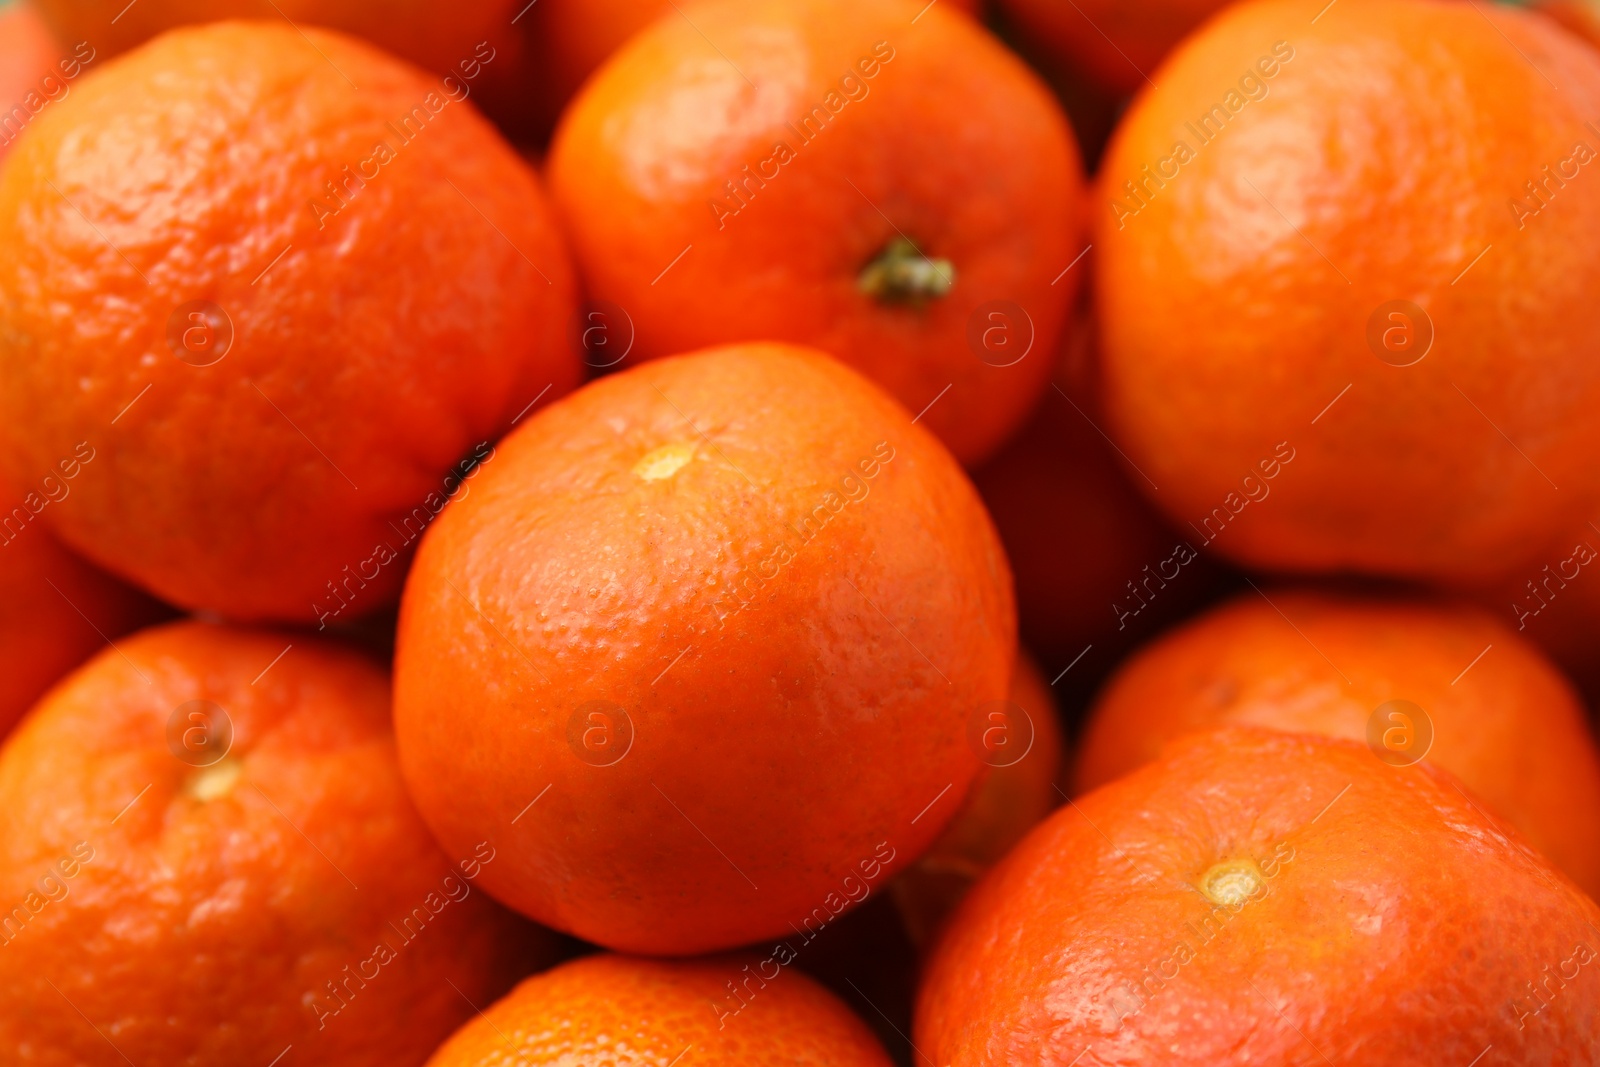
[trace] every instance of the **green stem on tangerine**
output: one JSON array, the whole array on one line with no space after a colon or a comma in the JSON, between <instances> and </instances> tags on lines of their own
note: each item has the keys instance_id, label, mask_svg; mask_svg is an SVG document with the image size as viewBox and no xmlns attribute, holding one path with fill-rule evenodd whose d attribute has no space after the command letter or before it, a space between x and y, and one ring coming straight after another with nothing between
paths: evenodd
<instances>
[{"instance_id":1,"label":"green stem on tangerine","mask_svg":"<svg viewBox=\"0 0 1600 1067\"><path fill-rule=\"evenodd\" d=\"M896 237L863 270L858 279L858 290L884 303L910 303L916 305L947 295L955 283L955 268L949 260L928 258L906 237Z\"/></svg>"}]
</instances>

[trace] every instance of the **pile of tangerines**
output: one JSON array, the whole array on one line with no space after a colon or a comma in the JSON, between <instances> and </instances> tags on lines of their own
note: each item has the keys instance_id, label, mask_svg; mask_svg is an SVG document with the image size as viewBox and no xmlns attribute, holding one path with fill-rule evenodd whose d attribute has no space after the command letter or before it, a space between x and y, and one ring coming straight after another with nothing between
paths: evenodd
<instances>
[{"instance_id":1,"label":"pile of tangerines","mask_svg":"<svg viewBox=\"0 0 1600 1067\"><path fill-rule=\"evenodd\" d=\"M532 1067L1381 1065L1600 1065L1600 757L1588 704L1600 694L1600 12L1596 0L993 0L29 0L0 8L0 1065L7 1067Z\"/></svg>"}]
</instances>

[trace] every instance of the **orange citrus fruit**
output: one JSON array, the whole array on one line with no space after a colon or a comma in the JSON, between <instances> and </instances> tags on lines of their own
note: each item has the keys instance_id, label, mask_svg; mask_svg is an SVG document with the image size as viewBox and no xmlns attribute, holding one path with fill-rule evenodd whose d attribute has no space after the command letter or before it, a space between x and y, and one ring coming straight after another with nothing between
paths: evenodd
<instances>
[{"instance_id":1,"label":"orange citrus fruit","mask_svg":"<svg viewBox=\"0 0 1600 1067\"><path fill-rule=\"evenodd\" d=\"M0 1042L10 1062L39 1067L104 1067L125 1063L233 1067L291 1053L283 1062L352 1065L417 1064L473 1010L463 997L484 1004L540 960L539 934L479 893L483 873L506 859L487 842L447 855L436 846L404 792L394 757L387 678L364 657L312 638L186 622L141 632L96 657L39 704L0 751L0 992Z\"/></svg>"},{"instance_id":2,"label":"orange citrus fruit","mask_svg":"<svg viewBox=\"0 0 1600 1067\"><path fill-rule=\"evenodd\" d=\"M528 979L450 1038L428 1061L428 1067L500 1067L511 1064L615 1063L665 1065L681 1061L708 1067L772 1067L811 1063L828 1067L889 1067L891 1061L866 1026L829 992L789 966L793 955L751 954L672 962L605 954L580 958Z\"/></svg>"},{"instance_id":3,"label":"orange citrus fruit","mask_svg":"<svg viewBox=\"0 0 1600 1067\"><path fill-rule=\"evenodd\" d=\"M1058 690L1086 699L1099 679L1128 651L1211 595L1219 584L1216 557L1200 550L1192 533L1173 529L1132 483L1143 477L1128 466L1104 433L1106 422L1095 400L1092 321L1081 315L1072 326L1051 383L1028 422L1002 450L972 474L1002 539L1017 580L1019 624L1023 643L1037 652L1052 678L1065 669Z\"/></svg>"},{"instance_id":4,"label":"orange citrus fruit","mask_svg":"<svg viewBox=\"0 0 1600 1067\"><path fill-rule=\"evenodd\" d=\"M419 808L447 849L487 839L505 855L483 882L499 899L553 927L616 949L653 954L686 954L734 946L826 921L876 889L940 835L981 766L967 730L986 705L1005 698L1016 646L1007 562L975 492L944 447L871 383L817 351L752 343L657 362L600 380L528 421L501 444L469 496L448 509L423 541L402 602L396 659L396 721L402 766Z\"/></svg>"},{"instance_id":5,"label":"orange citrus fruit","mask_svg":"<svg viewBox=\"0 0 1600 1067\"><path fill-rule=\"evenodd\" d=\"M1600 537L1594 527L1585 522L1549 547L1512 577L1476 591L1478 600L1522 637L1535 642L1556 661L1585 695L1592 706L1600 694L1600 579L1591 578L1592 564L1600 559Z\"/></svg>"},{"instance_id":6,"label":"orange citrus fruit","mask_svg":"<svg viewBox=\"0 0 1600 1067\"><path fill-rule=\"evenodd\" d=\"M453 102L443 85L349 37L271 23L223 23L173 32L87 75L29 126L0 175L0 425L0 456L21 481L87 447L102 455L46 518L70 547L178 604L231 616L327 625L382 606L396 597L409 547L492 451L492 442L535 398L563 393L580 374L569 340L574 294L561 245L532 172L467 103Z\"/></svg>"},{"instance_id":7,"label":"orange citrus fruit","mask_svg":"<svg viewBox=\"0 0 1600 1067\"><path fill-rule=\"evenodd\" d=\"M529 95L534 96L549 126L589 76L634 35L661 18L689 18L673 0L544 0L530 8L521 20L530 53L537 58L532 75L534 84ZM977 6L977 0L941 0L952 8L973 12Z\"/></svg>"},{"instance_id":8,"label":"orange citrus fruit","mask_svg":"<svg viewBox=\"0 0 1600 1067\"><path fill-rule=\"evenodd\" d=\"M1230 7L1178 51L1123 123L1101 169L1096 288L1111 434L1152 482L1151 500L1222 553L1260 568L1302 571L1348 570L1466 584L1514 569L1587 514L1600 491L1600 419L1599 320L1586 312L1600 269L1580 236L1600 226L1600 182L1583 178L1599 147L1600 56L1541 17L1502 6L1430 0L1346 0L1317 15L1292 0L1261 0Z\"/></svg>"},{"instance_id":9,"label":"orange citrus fruit","mask_svg":"<svg viewBox=\"0 0 1600 1067\"><path fill-rule=\"evenodd\" d=\"M46 689L108 642L160 616L162 607L63 548L35 519L39 512L68 497L73 481L62 471L49 474L35 488L21 495L0 484L0 505L10 509L0 514L0 737L4 736ZM66 470L83 470L75 458Z\"/></svg>"},{"instance_id":10,"label":"orange citrus fruit","mask_svg":"<svg viewBox=\"0 0 1600 1067\"><path fill-rule=\"evenodd\" d=\"M1229 723L1329 735L1369 743L1378 758L1397 765L1426 760L1450 772L1590 893L1600 893L1600 755L1588 727L1586 709L1565 678L1537 649L1485 611L1461 604L1408 598L1343 596L1313 591L1273 591L1270 601L1252 591L1178 628L1137 652L1108 683L1086 723L1075 775L1078 790L1093 789L1156 757L1169 740L1183 733Z\"/></svg>"},{"instance_id":11,"label":"orange citrus fruit","mask_svg":"<svg viewBox=\"0 0 1600 1067\"><path fill-rule=\"evenodd\" d=\"M1064 743L1059 716L1048 685L1027 653L1019 653L1008 698L986 709L969 730L985 764L961 808L941 837L890 885L909 933L917 944L927 944L943 919L981 876L1066 796L1056 783L1063 766Z\"/></svg>"},{"instance_id":12,"label":"orange citrus fruit","mask_svg":"<svg viewBox=\"0 0 1600 1067\"><path fill-rule=\"evenodd\" d=\"M82 68L72 55L62 56L62 51L33 7L22 4L0 5L0 110L0 159L4 156L33 118L51 103L64 97L72 88L65 72ZM65 58L66 63L60 71L56 69L57 60Z\"/></svg>"},{"instance_id":13,"label":"orange citrus fruit","mask_svg":"<svg viewBox=\"0 0 1600 1067\"><path fill-rule=\"evenodd\" d=\"M1210 15L1224 7L1227 0L1076 0L1065 5L1056 0L1000 0L999 6L1010 21L1017 25L1026 43L1042 49L1079 70L1100 87L1128 94L1156 83L1151 80L1167 53Z\"/></svg>"},{"instance_id":14,"label":"orange citrus fruit","mask_svg":"<svg viewBox=\"0 0 1600 1067\"><path fill-rule=\"evenodd\" d=\"M271 20L293 32L318 26L339 30L364 38L439 75L453 74L459 61L472 59L477 45L504 32L515 12L514 0L473 0L445 5L419 0L333 0L156 0L32 0L63 41L87 39L111 54L120 53L174 27L220 20L256 18Z\"/></svg>"},{"instance_id":15,"label":"orange citrus fruit","mask_svg":"<svg viewBox=\"0 0 1600 1067\"><path fill-rule=\"evenodd\" d=\"M1181 1067L1223 1064L1464 1064L1473 1062L1592 1064L1600 1036L1600 908L1443 774L1424 765L1398 769L1379 763L1362 744L1234 727L1177 742L1163 758L1060 809L1001 862L961 905L929 966L919 996L914 1040L930 1062L950 1067L980 1064L1070 1064Z\"/></svg>"},{"instance_id":16,"label":"orange citrus fruit","mask_svg":"<svg viewBox=\"0 0 1600 1067\"><path fill-rule=\"evenodd\" d=\"M654 23L628 43L588 83L564 116L550 154L550 182L591 294L626 312L635 332L632 359L652 359L716 343L769 339L813 345L847 362L885 387L940 436L963 462L977 462L1017 428L1048 379L1049 362L1081 273L1066 270L1084 249L1081 164L1070 126L1042 82L971 19L944 3L929 6L910 0L716 0Z\"/></svg>"}]
</instances>

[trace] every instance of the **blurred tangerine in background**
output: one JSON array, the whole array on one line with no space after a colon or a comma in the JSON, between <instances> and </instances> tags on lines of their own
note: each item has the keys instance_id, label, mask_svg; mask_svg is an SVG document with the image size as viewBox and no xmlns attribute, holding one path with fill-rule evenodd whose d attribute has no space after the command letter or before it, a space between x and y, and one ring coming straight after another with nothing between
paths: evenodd
<instances>
[{"instance_id":1,"label":"blurred tangerine in background","mask_svg":"<svg viewBox=\"0 0 1600 1067\"><path fill-rule=\"evenodd\" d=\"M167 609L63 548L34 516L70 493L72 480L65 471L82 472L81 463L73 456L65 468L51 473L35 492L21 493L0 481L0 506L10 506L0 517L0 737L4 736L46 689L111 640L161 617Z\"/></svg>"},{"instance_id":2,"label":"blurred tangerine in background","mask_svg":"<svg viewBox=\"0 0 1600 1067\"><path fill-rule=\"evenodd\" d=\"M1586 891L1600 890L1600 755L1590 734L1587 710L1564 676L1538 650L1488 613L1468 604L1409 596L1274 589L1248 592L1177 627L1134 653L1119 669L1096 702L1085 727L1073 777L1077 792L1097 789L1156 757L1169 742L1183 733L1231 724L1326 735L1368 743L1379 760L1399 766L1425 761L1452 773L1494 814L1508 821Z\"/></svg>"},{"instance_id":3,"label":"blurred tangerine in background","mask_svg":"<svg viewBox=\"0 0 1600 1067\"><path fill-rule=\"evenodd\" d=\"M457 73L457 62L511 21L514 0L460 0L446 5L423 0L262 0L66 0L31 0L62 42L87 40L108 58L128 50L170 29L231 19L269 19L294 33L301 27L324 27L361 37L437 76Z\"/></svg>"}]
</instances>

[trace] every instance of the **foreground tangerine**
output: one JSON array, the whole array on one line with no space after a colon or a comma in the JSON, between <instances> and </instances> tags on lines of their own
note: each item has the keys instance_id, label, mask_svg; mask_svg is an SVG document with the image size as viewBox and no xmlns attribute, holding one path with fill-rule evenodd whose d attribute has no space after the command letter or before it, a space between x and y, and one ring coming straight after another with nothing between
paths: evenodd
<instances>
[{"instance_id":1,"label":"foreground tangerine","mask_svg":"<svg viewBox=\"0 0 1600 1067\"><path fill-rule=\"evenodd\" d=\"M1586 311L1600 268L1580 236L1600 226L1600 182L1584 178L1600 154L1600 55L1542 17L1508 7L1435 0L1355 0L1332 7L1312 28L1300 2L1268 0L1229 7L1177 53L1121 126L1101 171L1096 287L1111 434L1157 487L1150 498L1224 554L1259 568L1302 571L1348 570L1469 585L1518 568L1564 530L1579 527L1600 491L1599 363L1600 321ZM1466 130L1455 165L1436 166L1439 138Z\"/></svg>"},{"instance_id":2,"label":"foreground tangerine","mask_svg":"<svg viewBox=\"0 0 1600 1067\"><path fill-rule=\"evenodd\" d=\"M799 1063L844 1067L889 1067L891 1061L866 1026L824 988L779 960L752 955L669 962L603 954L572 961L529 979L457 1032L428 1060L428 1067L499 1067L504 1064L629 1063L668 1065L687 1058L704 1067L775 1067Z\"/></svg>"},{"instance_id":3,"label":"foreground tangerine","mask_svg":"<svg viewBox=\"0 0 1600 1067\"><path fill-rule=\"evenodd\" d=\"M1163 758L1061 809L1020 844L962 904L928 969L918 1002L916 1045L939 1065L1087 1063L1139 1067L1232 1064L1468 1064L1491 1048L1499 1063L1592 1065L1600 1048L1600 908L1444 775L1422 764L1396 772L1354 743L1250 729L1225 729L1179 741Z\"/></svg>"},{"instance_id":4,"label":"foreground tangerine","mask_svg":"<svg viewBox=\"0 0 1600 1067\"><path fill-rule=\"evenodd\" d=\"M505 856L483 879L496 897L544 923L613 948L651 954L685 954L730 947L831 919L878 887L937 838L981 766L966 738L971 715L1008 692L1016 626L1006 559L974 490L947 451L885 394L841 364L806 348L753 343L657 362L595 382L509 435L469 496L450 508L425 538L403 596L396 656L396 723L403 769L422 814L450 850L488 839Z\"/></svg>"},{"instance_id":5,"label":"foreground tangerine","mask_svg":"<svg viewBox=\"0 0 1600 1067\"><path fill-rule=\"evenodd\" d=\"M816 345L881 384L935 431L964 463L978 462L1015 430L1039 394L1081 272L1065 270L1084 249L1082 169L1071 128L1047 89L1019 60L959 10L907 0L717 0L655 23L624 46L589 82L563 118L550 157L550 181L590 291L626 310L637 327L636 359L652 359L722 342L769 339Z\"/></svg>"},{"instance_id":6,"label":"foreground tangerine","mask_svg":"<svg viewBox=\"0 0 1600 1067\"><path fill-rule=\"evenodd\" d=\"M362 656L310 639L188 622L146 631L93 659L38 706L0 752L0 997L0 1045L36 1067L93 1067L128 1063L234 1067L294 1050L288 1062L352 1065L416 1064L472 1011L462 995L483 1004L541 959L535 931L476 891L483 873L502 860L487 843L447 857L433 841L406 796L395 764L386 676Z\"/></svg>"},{"instance_id":7,"label":"foreground tangerine","mask_svg":"<svg viewBox=\"0 0 1600 1067\"><path fill-rule=\"evenodd\" d=\"M1091 790L1154 758L1171 739L1185 732L1232 723L1370 742L1376 758L1398 766L1425 760L1449 772L1591 894L1600 893L1600 761L1585 708L1570 684L1540 651L1483 610L1459 603L1412 598L1340 595L1307 590L1247 594L1185 624L1135 653L1107 685L1088 718L1076 765L1075 788Z\"/></svg>"},{"instance_id":8,"label":"foreground tangerine","mask_svg":"<svg viewBox=\"0 0 1600 1067\"><path fill-rule=\"evenodd\" d=\"M567 342L574 297L562 247L531 171L467 102L453 101L445 86L349 37L271 23L221 23L173 32L88 74L33 121L0 172L0 350L0 456L18 479L34 478L85 446L103 455L46 519L70 547L177 604L233 616L328 625L394 601L409 548L520 410L575 383L580 367Z\"/></svg>"}]
</instances>

